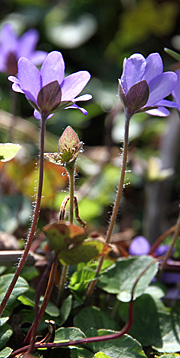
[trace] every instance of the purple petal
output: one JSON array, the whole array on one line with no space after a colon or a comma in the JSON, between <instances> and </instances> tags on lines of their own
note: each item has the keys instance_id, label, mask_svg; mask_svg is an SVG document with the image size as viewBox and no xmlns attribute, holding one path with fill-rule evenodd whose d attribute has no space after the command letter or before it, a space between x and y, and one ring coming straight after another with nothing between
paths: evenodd
<instances>
[{"instance_id":1,"label":"purple petal","mask_svg":"<svg viewBox=\"0 0 180 358\"><path fill-rule=\"evenodd\" d=\"M12 52L16 53L17 49L17 46L18 40L17 36L12 27L10 24L5 24L2 29L1 32L1 47L0 51L2 51L5 53Z\"/></svg>"},{"instance_id":2,"label":"purple petal","mask_svg":"<svg viewBox=\"0 0 180 358\"><path fill-rule=\"evenodd\" d=\"M175 86L177 81L177 77L175 73L173 72L165 72L155 78L151 81L149 83L149 88L150 92L149 99L146 105L147 106L153 106L159 102L161 100L166 97L171 93Z\"/></svg>"},{"instance_id":3,"label":"purple petal","mask_svg":"<svg viewBox=\"0 0 180 358\"><path fill-rule=\"evenodd\" d=\"M34 29L30 29L30 30L26 32L19 38L18 45L18 57L24 57L29 58L30 55L32 51L34 51L35 48L39 38L38 32Z\"/></svg>"},{"instance_id":4,"label":"purple petal","mask_svg":"<svg viewBox=\"0 0 180 358\"><path fill-rule=\"evenodd\" d=\"M18 83L13 83L12 87L13 91L17 92L24 93Z\"/></svg>"},{"instance_id":5,"label":"purple petal","mask_svg":"<svg viewBox=\"0 0 180 358\"><path fill-rule=\"evenodd\" d=\"M70 106L69 106L63 109L78 109L85 115L87 115L87 110L84 109L84 108L77 106L79 105L74 104Z\"/></svg>"},{"instance_id":6,"label":"purple petal","mask_svg":"<svg viewBox=\"0 0 180 358\"><path fill-rule=\"evenodd\" d=\"M142 80L145 71L146 65L146 61L144 57L140 54L134 54L124 61L123 68L123 72L121 78L121 85L126 95L128 91L133 85Z\"/></svg>"},{"instance_id":7,"label":"purple petal","mask_svg":"<svg viewBox=\"0 0 180 358\"><path fill-rule=\"evenodd\" d=\"M41 120L41 116L40 112L35 109L34 112L34 117L39 120Z\"/></svg>"},{"instance_id":8,"label":"purple petal","mask_svg":"<svg viewBox=\"0 0 180 358\"><path fill-rule=\"evenodd\" d=\"M143 78L143 80L146 80L148 84L154 77L155 77L159 75L163 72L163 63L161 58L159 54L157 53L153 53L149 55L146 60L146 67L145 72Z\"/></svg>"},{"instance_id":9,"label":"purple petal","mask_svg":"<svg viewBox=\"0 0 180 358\"><path fill-rule=\"evenodd\" d=\"M45 59L47 56L47 52L43 51L35 51L31 53L29 57L29 58L34 64L38 66L38 65L42 64Z\"/></svg>"},{"instance_id":10,"label":"purple petal","mask_svg":"<svg viewBox=\"0 0 180 358\"><path fill-rule=\"evenodd\" d=\"M151 115L156 116L165 117L170 115L169 109L168 111L165 107L160 107L146 111L145 112Z\"/></svg>"},{"instance_id":11,"label":"purple petal","mask_svg":"<svg viewBox=\"0 0 180 358\"><path fill-rule=\"evenodd\" d=\"M61 53L56 51L53 51L48 54L41 68L40 73L42 77L42 86L44 86L51 82L56 81L61 85L61 84L64 79L64 72L65 66L63 58Z\"/></svg>"},{"instance_id":12,"label":"purple petal","mask_svg":"<svg viewBox=\"0 0 180 358\"><path fill-rule=\"evenodd\" d=\"M75 98L76 103L78 101L87 101L92 99L92 95L88 94L85 94L83 95Z\"/></svg>"},{"instance_id":13,"label":"purple petal","mask_svg":"<svg viewBox=\"0 0 180 358\"><path fill-rule=\"evenodd\" d=\"M35 109L34 112L34 117L39 120L41 120L41 116L40 112ZM51 118L54 114L53 112L52 114L50 114L47 118L47 119Z\"/></svg>"},{"instance_id":14,"label":"purple petal","mask_svg":"<svg viewBox=\"0 0 180 358\"><path fill-rule=\"evenodd\" d=\"M89 72L85 71L81 71L74 73L65 78L61 88L62 90L62 101L70 100L74 100L76 97L82 90L86 85L90 79L91 76L90 76Z\"/></svg>"},{"instance_id":15,"label":"purple petal","mask_svg":"<svg viewBox=\"0 0 180 358\"><path fill-rule=\"evenodd\" d=\"M8 76L8 80L15 83L19 83L19 79L17 77L13 76Z\"/></svg>"},{"instance_id":16,"label":"purple petal","mask_svg":"<svg viewBox=\"0 0 180 358\"><path fill-rule=\"evenodd\" d=\"M19 83L22 90L25 94L27 98L37 104L37 97L41 87L41 81L40 74L38 70L32 63L32 62L27 59L23 57L21 57L18 62L18 73Z\"/></svg>"},{"instance_id":17,"label":"purple petal","mask_svg":"<svg viewBox=\"0 0 180 358\"><path fill-rule=\"evenodd\" d=\"M150 249L150 244L147 239L142 236L139 236L135 237L130 245L129 250L129 254L132 255L145 255L149 253Z\"/></svg>"},{"instance_id":18,"label":"purple petal","mask_svg":"<svg viewBox=\"0 0 180 358\"><path fill-rule=\"evenodd\" d=\"M172 94L173 96L175 101L180 104L180 70L178 70L176 71L177 77L177 82L175 87L173 91L172 90Z\"/></svg>"},{"instance_id":19,"label":"purple petal","mask_svg":"<svg viewBox=\"0 0 180 358\"><path fill-rule=\"evenodd\" d=\"M158 102L158 106L162 106L171 108L175 108L179 109L180 107L180 102L179 104L168 100L162 100Z\"/></svg>"}]
</instances>

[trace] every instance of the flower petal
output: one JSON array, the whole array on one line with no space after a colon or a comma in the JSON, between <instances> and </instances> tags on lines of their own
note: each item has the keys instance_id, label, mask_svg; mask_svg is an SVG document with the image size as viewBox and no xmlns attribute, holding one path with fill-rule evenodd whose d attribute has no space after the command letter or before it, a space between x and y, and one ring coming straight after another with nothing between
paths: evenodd
<instances>
[{"instance_id":1,"label":"flower petal","mask_svg":"<svg viewBox=\"0 0 180 358\"><path fill-rule=\"evenodd\" d=\"M126 59L125 60L123 66L123 72L121 78L121 85L126 95L128 91L128 90L136 83L141 81L144 75L145 70L146 66L146 61L144 57L140 54L135 54Z\"/></svg>"},{"instance_id":2,"label":"flower petal","mask_svg":"<svg viewBox=\"0 0 180 358\"><path fill-rule=\"evenodd\" d=\"M149 110L145 112L151 115L156 116L165 117L170 115L169 109L168 111L165 107L157 107L159 108Z\"/></svg>"},{"instance_id":3,"label":"flower petal","mask_svg":"<svg viewBox=\"0 0 180 358\"><path fill-rule=\"evenodd\" d=\"M40 73L42 77L42 86L44 86L51 82L56 81L61 85L62 82L64 78L64 72L65 66L63 58L61 53L56 51L51 51L47 56L41 68Z\"/></svg>"},{"instance_id":4,"label":"flower petal","mask_svg":"<svg viewBox=\"0 0 180 358\"><path fill-rule=\"evenodd\" d=\"M166 100L163 100L159 101L157 105L160 106L172 108L180 109L180 102L179 104L172 101Z\"/></svg>"},{"instance_id":5,"label":"flower petal","mask_svg":"<svg viewBox=\"0 0 180 358\"><path fill-rule=\"evenodd\" d=\"M92 99L92 95L88 94L85 94L76 98L75 99L76 103L78 101L87 101Z\"/></svg>"},{"instance_id":6,"label":"flower petal","mask_svg":"<svg viewBox=\"0 0 180 358\"><path fill-rule=\"evenodd\" d=\"M83 108L78 106L79 105L74 104L70 106L69 106L63 109L78 109L85 115L87 115L87 111Z\"/></svg>"},{"instance_id":7,"label":"flower petal","mask_svg":"<svg viewBox=\"0 0 180 358\"><path fill-rule=\"evenodd\" d=\"M146 80L148 84L154 77L155 77L159 75L163 72L163 63L161 57L158 53L153 53L149 55L146 60L146 67L145 72L143 78L143 80Z\"/></svg>"},{"instance_id":8,"label":"flower petal","mask_svg":"<svg viewBox=\"0 0 180 358\"><path fill-rule=\"evenodd\" d=\"M27 98L37 104L37 97L41 87L41 81L40 74L38 70L32 63L32 62L27 59L23 57L21 57L18 62L18 72L19 84L22 90L25 94Z\"/></svg>"},{"instance_id":9,"label":"flower petal","mask_svg":"<svg viewBox=\"0 0 180 358\"><path fill-rule=\"evenodd\" d=\"M32 51L34 51L35 48L39 38L38 32L34 29L30 29L22 35L18 42L18 55L20 59L20 57L24 57L28 58Z\"/></svg>"},{"instance_id":10,"label":"flower petal","mask_svg":"<svg viewBox=\"0 0 180 358\"><path fill-rule=\"evenodd\" d=\"M34 112L34 117L39 120L43 119L41 117L41 116L40 112L35 109ZM50 114L47 118L47 119L51 118L54 114L53 112L52 114Z\"/></svg>"},{"instance_id":11,"label":"flower petal","mask_svg":"<svg viewBox=\"0 0 180 358\"><path fill-rule=\"evenodd\" d=\"M7 23L7 24L4 25L1 31L1 46L0 51L2 51L5 53L12 52L16 53L18 40L17 36L13 29L11 25Z\"/></svg>"},{"instance_id":12,"label":"flower petal","mask_svg":"<svg viewBox=\"0 0 180 358\"><path fill-rule=\"evenodd\" d=\"M91 76L90 75L88 71L81 71L74 73L65 78L65 79L61 87L62 91L62 101L71 100L75 99L76 97L82 90L86 85L90 79Z\"/></svg>"},{"instance_id":13,"label":"flower petal","mask_svg":"<svg viewBox=\"0 0 180 358\"><path fill-rule=\"evenodd\" d=\"M175 86L177 81L177 75L173 72L164 72L149 82L149 88L150 92L149 99L146 105L147 106L153 106L155 105L161 100L165 97L166 97L171 93Z\"/></svg>"},{"instance_id":14,"label":"flower petal","mask_svg":"<svg viewBox=\"0 0 180 358\"><path fill-rule=\"evenodd\" d=\"M180 70L178 70L176 71L177 77L177 82L175 87L173 91L172 90L172 94L176 102L180 104Z\"/></svg>"},{"instance_id":15,"label":"flower petal","mask_svg":"<svg viewBox=\"0 0 180 358\"><path fill-rule=\"evenodd\" d=\"M35 51L31 53L29 57L29 58L34 64L38 66L38 65L42 64L45 59L47 56L47 52L43 51Z\"/></svg>"}]
</instances>

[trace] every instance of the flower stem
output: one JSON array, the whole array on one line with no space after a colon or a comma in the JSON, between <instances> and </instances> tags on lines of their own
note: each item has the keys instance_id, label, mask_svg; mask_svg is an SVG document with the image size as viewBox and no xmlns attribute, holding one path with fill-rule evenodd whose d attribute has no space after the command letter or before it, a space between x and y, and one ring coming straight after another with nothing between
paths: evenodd
<instances>
[{"instance_id":1,"label":"flower stem","mask_svg":"<svg viewBox=\"0 0 180 358\"><path fill-rule=\"evenodd\" d=\"M73 219L74 203L74 165L72 168L68 168L69 180L69 187L70 203L70 213L69 220L72 225L73 223Z\"/></svg>"},{"instance_id":2,"label":"flower stem","mask_svg":"<svg viewBox=\"0 0 180 358\"><path fill-rule=\"evenodd\" d=\"M52 265L51 269L47 286L43 301L40 308L38 315L38 316L35 320L31 328L32 336L32 338L31 343L29 348L28 353L30 353L33 351L35 342L36 334L37 329L45 311L50 298L50 297L53 287L54 284L57 267L58 262L57 261L55 257L55 261L52 264Z\"/></svg>"},{"instance_id":3,"label":"flower stem","mask_svg":"<svg viewBox=\"0 0 180 358\"><path fill-rule=\"evenodd\" d=\"M172 242L164 258L162 265L160 269L160 273L162 274L162 272L165 268L168 260L172 252L174 246L179 235L180 229L180 210L179 213L177 221L176 228L176 229L173 236Z\"/></svg>"},{"instance_id":4,"label":"flower stem","mask_svg":"<svg viewBox=\"0 0 180 358\"><path fill-rule=\"evenodd\" d=\"M60 278L58 290L57 305L59 308L63 294L65 281L66 281L66 277L68 266L69 265L63 265L62 268L62 270Z\"/></svg>"},{"instance_id":5,"label":"flower stem","mask_svg":"<svg viewBox=\"0 0 180 358\"><path fill-rule=\"evenodd\" d=\"M40 206L42 193L43 179L44 157L44 140L45 134L46 120L47 119L42 117L41 123L40 144L40 149L39 170L39 178L38 191L36 203L34 211L33 219L26 245L18 266L13 278L7 291L1 303L0 308L0 315L1 315L11 294L14 287L23 268L33 239L39 215Z\"/></svg>"},{"instance_id":6,"label":"flower stem","mask_svg":"<svg viewBox=\"0 0 180 358\"><path fill-rule=\"evenodd\" d=\"M124 140L123 159L122 163L120 179L119 185L114 205L112 214L107 232L106 239L106 243L109 244L112 233L116 219L119 207L123 189L125 174L127 160L128 146L129 126L129 124L131 116L126 113ZM91 296L93 292L97 282L97 278L96 280L92 281L89 286L87 292L87 297ZM99 274L106 256L102 256L99 262L96 272L97 276Z\"/></svg>"}]
</instances>

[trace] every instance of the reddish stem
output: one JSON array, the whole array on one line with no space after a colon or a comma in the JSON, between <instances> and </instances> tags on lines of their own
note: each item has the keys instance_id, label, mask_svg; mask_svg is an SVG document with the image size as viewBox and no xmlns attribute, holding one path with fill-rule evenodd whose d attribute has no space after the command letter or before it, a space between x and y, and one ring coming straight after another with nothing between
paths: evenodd
<instances>
[{"instance_id":1,"label":"reddish stem","mask_svg":"<svg viewBox=\"0 0 180 358\"><path fill-rule=\"evenodd\" d=\"M26 338L26 342L29 341L30 337L32 337L31 343L29 347L28 353L30 353L33 351L35 344L36 333L37 329L45 311L51 295L55 279L56 272L57 266L57 261L54 261L52 265L51 269L47 286L42 304L41 305L38 315L35 319L30 329Z\"/></svg>"},{"instance_id":2,"label":"reddish stem","mask_svg":"<svg viewBox=\"0 0 180 358\"><path fill-rule=\"evenodd\" d=\"M1 315L11 294L14 287L24 266L27 256L31 246L38 220L42 193L43 179L44 157L44 138L45 134L46 118L42 118L41 123L40 144L40 156L39 163L40 161L39 172L39 181L37 198L34 212L33 219L30 231L24 251L16 271L8 289L1 303L0 308L0 315Z\"/></svg>"}]
</instances>

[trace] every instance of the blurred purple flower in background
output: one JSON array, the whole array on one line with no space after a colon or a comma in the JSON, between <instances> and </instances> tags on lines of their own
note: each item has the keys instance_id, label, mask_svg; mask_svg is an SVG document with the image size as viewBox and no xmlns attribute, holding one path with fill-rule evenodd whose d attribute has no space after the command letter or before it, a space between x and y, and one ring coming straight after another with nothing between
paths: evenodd
<instances>
[{"instance_id":1,"label":"blurred purple flower in background","mask_svg":"<svg viewBox=\"0 0 180 358\"><path fill-rule=\"evenodd\" d=\"M47 55L47 53L43 51L37 51L35 50L39 37L38 33L35 29L31 29L26 32L20 37L17 36L10 24L5 24L2 29L1 33L0 56L0 72L5 72L11 75L17 75L17 63L19 58L23 56L27 58L37 65L40 65L44 60Z\"/></svg>"},{"instance_id":2,"label":"blurred purple flower in background","mask_svg":"<svg viewBox=\"0 0 180 358\"><path fill-rule=\"evenodd\" d=\"M180 70L177 70L176 72L177 78L177 82L175 87L172 92L173 97L176 103L179 104L179 111L180 109Z\"/></svg>"},{"instance_id":3,"label":"blurred purple flower in background","mask_svg":"<svg viewBox=\"0 0 180 358\"><path fill-rule=\"evenodd\" d=\"M135 113L143 111L156 116L168 116L170 113L166 107L178 108L177 104L168 100L163 99L171 94L177 82L177 75L173 72L163 72L163 65L161 57L158 53L152 53L145 59L142 54L135 53L127 59L124 59L123 67L123 71L120 81L119 79L120 93L120 97L123 103L127 113L131 117Z\"/></svg>"},{"instance_id":4,"label":"blurred purple flower in background","mask_svg":"<svg viewBox=\"0 0 180 358\"><path fill-rule=\"evenodd\" d=\"M150 244L147 239L142 236L138 236L134 238L129 247L129 254L132 255L138 256L141 255L147 255L149 253L150 249Z\"/></svg>"},{"instance_id":5,"label":"blurred purple flower in background","mask_svg":"<svg viewBox=\"0 0 180 358\"><path fill-rule=\"evenodd\" d=\"M23 57L18 60L18 78L13 76L9 76L9 80L13 82L12 88L14 91L24 93L26 97L33 106L35 108L34 115L36 119L40 119L43 117L50 118L57 110L73 108L81 110L83 114L87 114L87 111L76 104L77 101L84 101L89 100L93 97L88 94L83 95L79 97L76 97L84 88L90 79L90 74L86 71L80 71L65 77L64 73L65 67L64 61L61 52L53 51L48 54L40 70L37 69L31 61Z\"/></svg>"}]
</instances>

